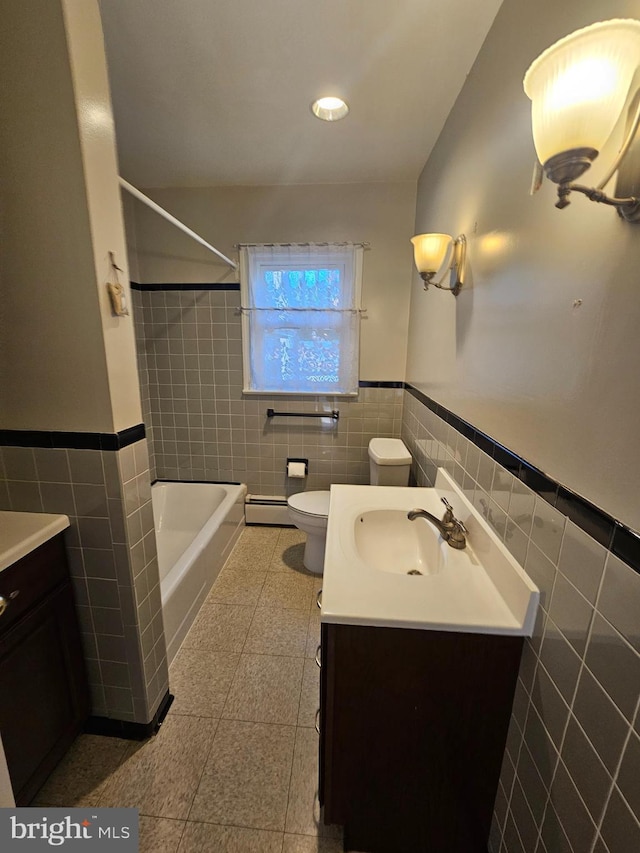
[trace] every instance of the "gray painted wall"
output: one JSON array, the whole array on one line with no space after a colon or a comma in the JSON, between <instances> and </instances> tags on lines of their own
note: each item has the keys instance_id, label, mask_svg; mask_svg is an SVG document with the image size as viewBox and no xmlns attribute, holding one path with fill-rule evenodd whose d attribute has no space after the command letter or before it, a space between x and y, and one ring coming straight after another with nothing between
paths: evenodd
<instances>
[{"instance_id":1,"label":"gray painted wall","mask_svg":"<svg viewBox=\"0 0 640 853\"><path fill-rule=\"evenodd\" d=\"M637 440L640 412L636 385L640 360L638 270L640 263L640 228L621 221L613 210L577 196L564 212L554 209L555 186L548 182L535 197L528 196L534 158L529 102L522 89L522 78L530 62L546 47L573 30L604 18L640 16L638 0L569 0L565 2L506 0L419 181L415 232L465 232L469 239L469 284L457 299L438 291L422 292L422 282L414 275L410 317L407 380L472 424L631 527L640 530L640 445ZM602 164L584 177L595 184Z\"/></svg>"}]
</instances>

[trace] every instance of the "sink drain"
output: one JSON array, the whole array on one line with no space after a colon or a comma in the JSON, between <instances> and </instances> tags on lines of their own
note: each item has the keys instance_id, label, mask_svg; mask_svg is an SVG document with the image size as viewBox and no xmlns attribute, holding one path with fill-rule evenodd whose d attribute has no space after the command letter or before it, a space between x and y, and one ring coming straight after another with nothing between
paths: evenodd
<instances>
[{"instance_id":1,"label":"sink drain","mask_svg":"<svg viewBox=\"0 0 640 853\"><path fill-rule=\"evenodd\" d=\"M422 576L422 572L416 569L412 569L407 572L408 575L418 575Z\"/></svg>"}]
</instances>

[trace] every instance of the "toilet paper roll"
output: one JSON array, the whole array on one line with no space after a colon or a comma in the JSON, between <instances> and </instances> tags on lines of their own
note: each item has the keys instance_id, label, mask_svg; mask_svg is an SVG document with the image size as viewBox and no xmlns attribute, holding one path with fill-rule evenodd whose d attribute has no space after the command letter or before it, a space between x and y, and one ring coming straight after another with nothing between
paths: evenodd
<instances>
[{"instance_id":1,"label":"toilet paper roll","mask_svg":"<svg viewBox=\"0 0 640 853\"><path fill-rule=\"evenodd\" d=\"M287 466L287 476L291 478L306 478L305 465L303 462L289 462Z\"/></svg>"}]
</instances>

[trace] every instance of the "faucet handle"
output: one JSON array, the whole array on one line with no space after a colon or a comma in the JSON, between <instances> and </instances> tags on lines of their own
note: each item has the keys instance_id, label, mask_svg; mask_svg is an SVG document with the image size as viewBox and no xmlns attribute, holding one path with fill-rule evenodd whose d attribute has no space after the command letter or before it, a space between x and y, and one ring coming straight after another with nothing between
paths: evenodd
<instances>
[{"instance_id":1,"label":"faucet handle","mask_svg":"<svg viewBox=\"0 0 640 853\"><path fill-rule=\"evenodd\" d=\"M445 497L441 497L441 502L445 505L446 509L443 519L442 518L443 523L448 524L452 523L455 519L452 505L449 502Z\"/></svg>"},{"instance_id":2,"label":"faucet handle","mask_svg":"<svg viewBox=\"0 0 640 853\"><path fill-rule=\"evenodd\" d=\"M441 500L446 508L445 516L443 519L444 523L450 522L454 524L464 533L469 533L464 524L464 523L455 517L452 506L446 498L442 497L441 496Z\"/></svg>"}]
</instances>

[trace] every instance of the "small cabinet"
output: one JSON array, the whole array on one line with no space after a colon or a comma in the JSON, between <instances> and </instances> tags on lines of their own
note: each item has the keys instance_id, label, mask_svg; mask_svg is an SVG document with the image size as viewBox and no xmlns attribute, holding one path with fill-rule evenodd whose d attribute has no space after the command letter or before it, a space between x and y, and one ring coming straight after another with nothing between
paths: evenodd
<instances>
[{"instance_id":1,"label":"small cabinet","mask_svg":"<svg viewBox=\"0 0 640 853\"><path fill-rule=\"evenodd\" d=\"M60 534L0 573L0 596L9 604L0 616L0 730L16 803L23 806L28 804L78 734L89 712L89 695L72 591L67 568L63 540Z\"/></svg>"},{"instance_id":2,"label":"small cabinet","mask_svg":"<svg viewBox=\"0 0 640 853\"><path fill-rule=\"evenodd\" d=\"M369 853L485 853L522 649L522 637L347 625L322 623L320 738L320 801L324 806L325 822L345 826L345 850L365 850Z\"/></svg>"}]
</instances>

